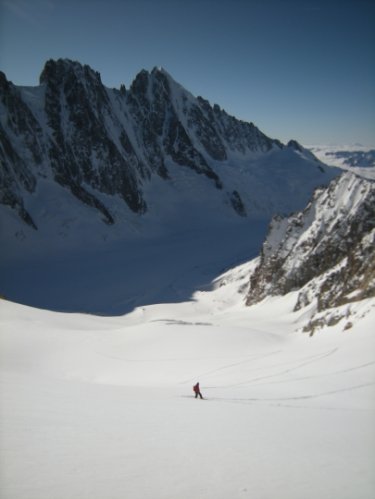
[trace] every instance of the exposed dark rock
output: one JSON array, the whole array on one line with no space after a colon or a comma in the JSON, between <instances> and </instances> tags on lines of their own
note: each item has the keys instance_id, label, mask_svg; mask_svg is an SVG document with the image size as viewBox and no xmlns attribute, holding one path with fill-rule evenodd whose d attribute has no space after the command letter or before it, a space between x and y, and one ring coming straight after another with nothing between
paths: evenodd
<instances>
[{"instance_id":1,"label":"exposed dark rock","mask_svg":"<svg viewBox=\"0 0 375 499\"><path fill-rule=\"evenodd\" d=\"M56 142L50 146L49 153L56 179L61 185L72 186L71 191L80 199L101 211L109 221L107 211L98 200L87 202L94 196L78 195L86 190L77 187L83 182L100 191L109 194L119 194L134 212L143 213L146 208L139 186L134 166L139 165L131 143L124 129L119 125L120 133L119 140L122 150L118 148L111 138L105 126L106 115L111 115L110 103L105 89L101 83L100 75L86 66L59 60L47 62L40 81L46 84L46 114ZM62 130L63 124L67 129L67 134Z\"/></svg>"},{"instance_id":2,"label":"exposed dark rock","mask_svg":"<svg viewBox=\"0 0 375 499\"><path fill-rule=\"evenodd\" d=\"M246 209L242 200L238 192L239 191L234 190L231 195L230 198L231 203L235 211L241 216L246 216Z\"/></svg>"},{"instance_id":3,"label":"exposed dark rock","mask_svg":"<svg viewBox=\"0 0 375 499\"><path fill-rule=\"evenodd\" d=\"M366 298L375 296L375 183L348 173L332 182L327 189L319 189L305 210L288 218L275 218L272 223L261 253L260 262L250 278L250 289L246 304L251 305L270 295L284 295L292 291L300 290L294 310L299 310L316 300L318 312ZM312 330L320 324L321 317L315 326L312 321Z\"/></svg>"}]
</instances>

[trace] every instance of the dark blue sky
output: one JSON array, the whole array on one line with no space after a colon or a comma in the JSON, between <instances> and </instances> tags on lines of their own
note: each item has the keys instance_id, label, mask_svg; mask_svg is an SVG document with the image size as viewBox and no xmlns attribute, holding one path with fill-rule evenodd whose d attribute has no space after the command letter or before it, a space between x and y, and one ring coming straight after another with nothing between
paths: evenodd
<instances>
[{"instance_id":1,"label":"dark blue sky","mask_svg":"<svg viewBox=\"0 0 375 499\"><path fill-rule=\"evenodd\" d=\"M103 83L110 87L128 86L139 70L161 65L180 83L195 95L201 95L237 117L254 123L267 134L284 141L295 138L304 144L351 144L357 142L367 145L375 145L375 1L368 0L122 0L0 0L0 67L13 82L20 85L36 85L45 61L50 58L67 57L87 64L101 73Z\"/></svg>"}]
</instances>

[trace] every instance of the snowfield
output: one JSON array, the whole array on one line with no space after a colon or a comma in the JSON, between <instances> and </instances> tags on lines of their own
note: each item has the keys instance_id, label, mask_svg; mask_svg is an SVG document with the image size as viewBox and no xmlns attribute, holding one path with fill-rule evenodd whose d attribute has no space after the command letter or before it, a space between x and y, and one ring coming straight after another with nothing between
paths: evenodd
<instances>
[{"instance_id":1,"label":"snowfield","mask_svg":"<svg viewBox=\"0 0 375 499\"><path fill-rule=\"evenodd\" d=\"M310 311L291 312L296 298L295 294L267 299L251 308L243 305L252 261L225 273L212 284L212 290L196 292L189 301L143 306L124 316L106 317L45 311L0 300L1 362L1 405L0 496L4 499L275 499L372 499L375 494L375 388L375 338L373 332L375 305L374 299L351 304L354 327L345 330L343 321L310 337L298 331ZM205 400L194 400L192 385L199 380Z\"/></svg>"}]
</instances>

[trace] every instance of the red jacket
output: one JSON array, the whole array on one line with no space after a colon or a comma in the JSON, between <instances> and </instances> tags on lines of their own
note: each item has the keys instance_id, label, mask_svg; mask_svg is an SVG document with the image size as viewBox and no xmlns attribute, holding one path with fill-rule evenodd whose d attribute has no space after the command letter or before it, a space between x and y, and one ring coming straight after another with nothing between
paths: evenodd
<instances>
[{"instance_id":1,"label":"red jacket","mask_svg":"<svg viewBox=\"0 0 375 499\"><path fill-rule=\"evenodd\" d=\"M197 383L197 384L193 386L193 389L195 393L199 393L200 391L199 383Z\"/></svg>"}]
</instances>

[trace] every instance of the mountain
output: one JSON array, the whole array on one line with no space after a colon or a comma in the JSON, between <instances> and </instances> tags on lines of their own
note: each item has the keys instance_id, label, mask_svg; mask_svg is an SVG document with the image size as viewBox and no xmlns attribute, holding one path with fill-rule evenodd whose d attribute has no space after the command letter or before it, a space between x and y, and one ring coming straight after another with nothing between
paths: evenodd
<instances>
[{"instance_id":1,"label":"mountain","mask_svg":"<svg viewBox=\"0 0 375 499\"><path fill-rule=\"evenodd\" d=\"M271 295L284 295L296 291L294 310L298 311L307 307L312 318L304 330L313 333L315 329L325 324L333 324L345 317L348 321L346 327L350 327L350 303L375 297L375 181L366 179L348 172L336 179L326 188L317 189L311 201L305 209L289 217L274 217L268 235L263 245L259 261L250 279L250 288L247 298L247 304L252 305Z\"/></svg>"},{"instance_id":2,"label":"mountain","mask_svg":"<svg viewBox=\"0 0 375 499\"><path fill-rule=\"evenodd\" d=\"M109 90L92 69L70 61L48 61L37 88L16 87L0 75L1 196L0 339L1 497L37 499L87 498L178 499L257 498L320 499L373 497L374 420L375 218L374 182L348 172L312 193L314 188L338 175L293 140L286 146L265 136L254 125L236 120L219 108L189 94L163 70L141 71L129 89ZM270 215L303 208L290 217L274 217L260 256L256 259ZM191 387L199 380L205 400L194 401ZM303 328L311 334L323 328L313 339L294 331Z\"/></svg>"},{"instance_id":3,"label":"mountain","mask_svg":"<svg viewBox=\"0 0 375 499\"><path fill-rule=\"evenodd\" d=\"M358 144L352 145L344 145L332 146L320 145L308 146L309 150L324 163L331 166L338 167L344 170L352 171L364 177L371 179L375 179L375 149Z\"/></svg>"},{"instance_id":4,"label":"mountain","mask_svg":"<svg viewBox=\"0 0 375 499\"><path fill-rule=\"evenodd\" d=\"M366 151L357 150L351 151L335 151L326 153L327 156L332 156L332 160L342 160L343 164L348 166L357 167L375 167L375 149L371 149Z\"/></svg>"},{"instance_id":5,"label":"mountain","mask_svg":"<svg viewBox=\"0 0 375 499\"><path fill-rule=\"evenodd\" d=\"M109 226L121 226L117 233L135 232L147 220L153 219L150 225L190 219L233 217L268 218L275 213L286 213L304 206L316 185L325 184L336 174L294 140L285 145L264 135L254 124L238 120L202 98L193 96L173 79L164 69L155 68L150 72L143 70L136 77L129 88L111 89L104 86L99 73L85 65L65 59L47 61L40 77L40 85L36 87L20 87L9 82L4 74L0 72L0 102L1 218L10 238L15 237L18 241L32 238L57 239L96 233L107 239L117 232Z\"/></svg>"}]
</instances>

